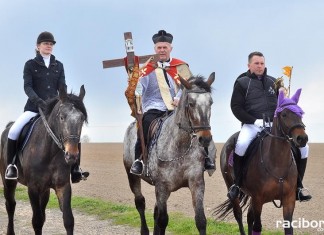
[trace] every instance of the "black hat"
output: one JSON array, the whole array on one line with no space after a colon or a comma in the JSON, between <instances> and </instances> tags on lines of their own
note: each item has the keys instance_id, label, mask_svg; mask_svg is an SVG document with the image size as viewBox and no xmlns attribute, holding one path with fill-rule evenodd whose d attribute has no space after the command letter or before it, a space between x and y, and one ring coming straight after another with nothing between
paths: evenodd
<instances>
[{"instance_id":1,"label":"black hat","mask_svg":"<svg viewBox=\"0 0 324 235\"><path fill-rule=\"evenodd\" d=\"M152 39L155 45L158 42L165 42L172 43L173 37L170 33L168 33L164 30L159 30L159 32L158 33L153 35Z\"/></svg>"},{"instance_id":2,"label":"black hat","mask_svg":"<svg viewBox=\"0 0 324 235\"><path fill-rule=\"evenodd\" d=\"M54 37L52 33L46 31L41 33L40 33L37 39L37 44L40 44L42 42L52 42L54 44L57 42L54 39Z\"/></svg>"}]
</instances>

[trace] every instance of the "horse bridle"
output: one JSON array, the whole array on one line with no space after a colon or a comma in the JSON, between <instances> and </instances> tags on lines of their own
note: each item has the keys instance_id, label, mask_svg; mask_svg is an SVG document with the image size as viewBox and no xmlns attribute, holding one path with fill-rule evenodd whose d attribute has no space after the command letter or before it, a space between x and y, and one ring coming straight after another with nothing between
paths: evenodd
<instances>
[{"instance_id":1,"label":"horse bridle","mask_svg":"<svg viewBox=\"0 0 324 235\"><path fill-rule=\"evenodd\" d=\"M49 125L41 108L38 108L43 122L46 129L48 133L52 138L53 140L56 144L64 153L66 152L65 149L64 144L67 140L74 139L80 140L80 136L78 135L71 135L64 137L64 136L60 134L60 136L58 139L52 130ZM57 116L59 115L59 111L58 110Z\"/></svg>"},{"instance_id":2,"label":"horse bridle","mask_svg":"<svg viewBox=\"0 0 324 235\"><path fill-rule=\"evenodd\" d=\"M306 126L301 122L302 123L297 123L290 127L283 123L281 119L281 111L278 116L278 129L279 129L281 133L284 137L281 137L291 142L294 139L291 137L292 131L296 128L301 128L305 129ZM297 105L294 103L288 103L286 104L281 106L281 107L285 107L291 105ZM286 134L284 130L288 130Z\"/></svg>"},{"instance_id":3,"label":"horse bridle","mask_svg":"<svg viewBox=\"0 0 324 235\"><path fill-rule=\"evenodd\" d=\"M202 126L194 126L192 123L190 116L190 111L188 101L188 95L187 98L185 106L185 113L189 123L189 126L186 127L186 126L181 125L181 123L178 123L179 128L184 130L190 133L191 134L195 135L198 131L205 130L211 130L211 126L210 125ZM191 91L193 90L188 90L187 89L186 94L191 93L196 93L200 94L207 93L207 91L201 90Z\"/></svg>"},{"instance_id":4,"label":"horse bridle","mask_svg":"<svg viewBox=\"0 0 324 235\"><path fill-rule=\"evenodd\" d=\"M291 143L294 140L291 136L292 131L296 128L301 127L305 129L305 125L301 122L302 123L297 123L294 125L290 127L283 123L281 119L281 111L278 116L278 120L277 124L282 136L276 136L267 131L267 135L271 137L281 139L287 141ZM285 175L281 177L275 175L268 169L264 163L262 151L262 146L264 138L264 136L261 140L260 147L260 151L261 163L264 167L266 171L276 179L277 179L280 185L280 196L281 194L280 204L278 205L274 200L272 201L276 208L281 208L282 204L283 190L283 183L285 178L289 175L290 169L294 161L293 157L291 158L291 162ZM284 107L292 104L296 105L293 103L288 103L281 107ZM285 133L284 129L287 130L288 133Z\"/></svg>"},{"instance_id":5,"label":"horse bridle","mask_svg":"<svg viewBox=\"0 0 324 235\"><path fill-rule=\"evenodd\" d=\"M302 123L297 123L294 125L290 127L289 127L285 124L281 122L281 115L279 114L278 120L279 119L278 123L278 127L283 136L285 136L286 139L290 141L292 141L293 140L291 136L292 132L295 128L301 128L305 129L306 126L301 122ZM284 128L289 130L285 133Z\"/></svg>"}]
</instances>

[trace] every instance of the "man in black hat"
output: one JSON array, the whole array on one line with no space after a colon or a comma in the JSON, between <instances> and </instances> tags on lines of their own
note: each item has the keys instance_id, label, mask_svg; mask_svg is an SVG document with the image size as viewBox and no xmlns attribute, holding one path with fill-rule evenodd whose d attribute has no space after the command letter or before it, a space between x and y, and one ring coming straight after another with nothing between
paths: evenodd
<instances>
[{"instance_id":1,"label":"man in black hat","mask_svg":"<svg viewBox=\"0 0 324 235\"><path fill-rule=\"evenodd\" d=\"M178 74L185 79L189 79L192 75L192 74L187 63L178 59L171 57L173 36L164 30L161 30L154 34L152 38L155 45L154 48L155 52L159 57L159 61L156 63L150 62L142 69L139 81L135 92L136 96L141 96L142 104L143 117L142 121L145 145L147 143L147 135L151 122L155 119L162 116L168 112L173 111L177 105L182 92L179 88L180 82ZM131 168L130 172L137 175L140 175L144 172L143 163L140 156L142 151L140 141L138 137L135 147L135 160ZM215 166L213 162L210 158L206 157L205 164L205 169L215 169Z\"/></svg>"}]
</instances>

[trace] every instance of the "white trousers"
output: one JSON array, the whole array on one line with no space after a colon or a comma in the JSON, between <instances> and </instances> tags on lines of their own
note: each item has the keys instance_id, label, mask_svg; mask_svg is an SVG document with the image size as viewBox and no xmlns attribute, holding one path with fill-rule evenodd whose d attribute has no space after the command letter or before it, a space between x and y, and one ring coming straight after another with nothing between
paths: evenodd
<instances>
[{"instance_id":1,"label":"white trousers","mask_svg":"<svg viewBox=\"0 0 324 235\"><path fill-rule=\"evenodd\" d=\"M257 133L261 131L263 129L253 124L244 124L242 127L239 135L237 141L235 148L235 153L240 156L244 156L247 149L252 140L256 137ZM301 153L301 158L304 159L308 157L309 153L309 146L307 143L305 147L303 147L299 148Z\"/></svg>"},{"instance_id":2,"label":"white trousers","mask_svg":"<svg viewBox=\"0 0 324 235\"><path fill-rule=\"evenodd\" d=\"M13 140L17 140L20 134L20 133L25 125L26 124L30 121L30 119L36 116L37 114L37 113L29 111L25 111L25 112L21 114L11 127L8 134L8 138Z\"/></svg>"}]
</instances>

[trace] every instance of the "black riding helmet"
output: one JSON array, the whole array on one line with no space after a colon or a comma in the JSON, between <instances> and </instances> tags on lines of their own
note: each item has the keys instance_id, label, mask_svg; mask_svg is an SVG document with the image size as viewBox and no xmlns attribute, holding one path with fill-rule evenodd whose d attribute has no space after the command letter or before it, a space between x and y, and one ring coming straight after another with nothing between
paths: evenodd
<instances>
[{"instance_id":1,"label":"black riding helmet","mask_svg":"<svg viewBox=\"0 0 324 235\"><path fill-rule=\"evenodd\" d=\"M52 33L45 31L41 33L40 33L37 39L37 44L40 44L42 42L52 42L54 44L57 42L54 39L54 37Z\"/></svg>"}]
</instances>

